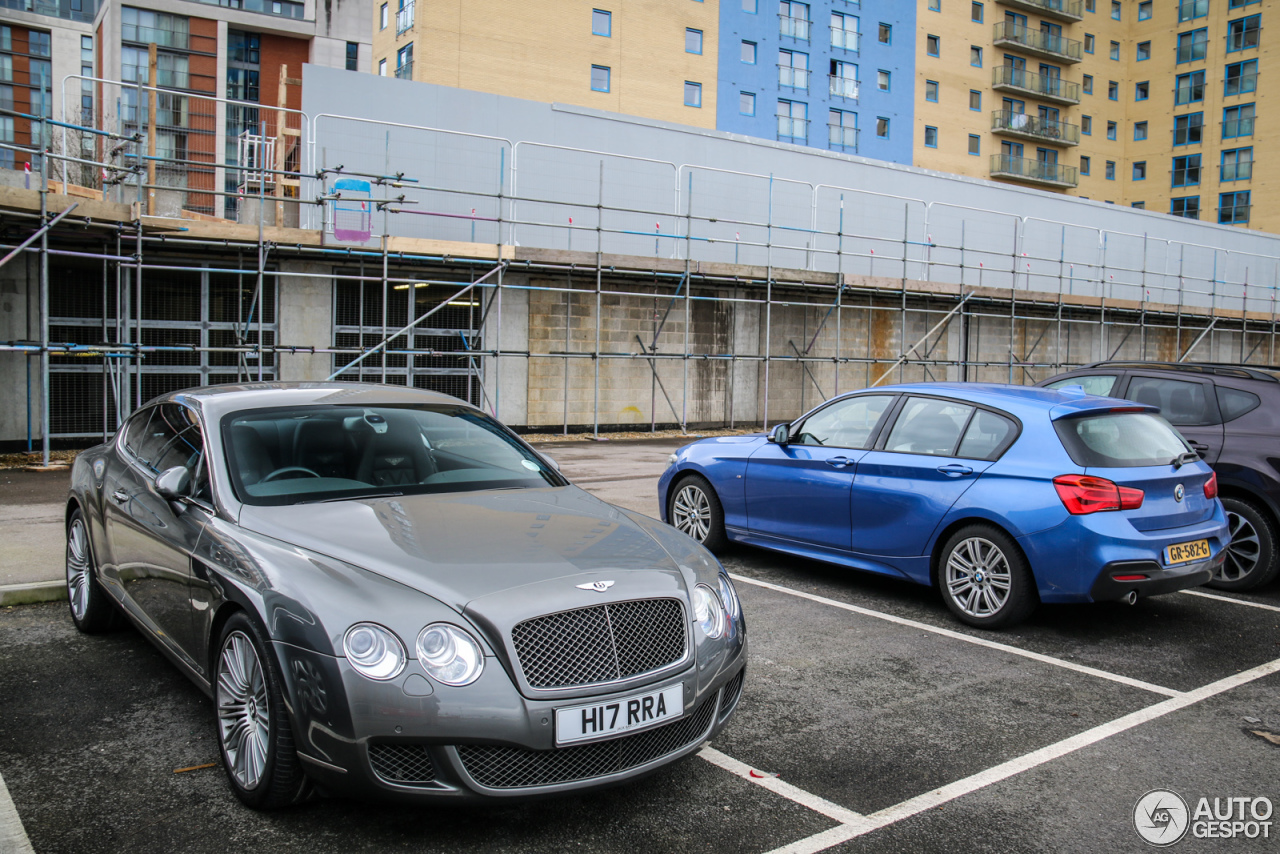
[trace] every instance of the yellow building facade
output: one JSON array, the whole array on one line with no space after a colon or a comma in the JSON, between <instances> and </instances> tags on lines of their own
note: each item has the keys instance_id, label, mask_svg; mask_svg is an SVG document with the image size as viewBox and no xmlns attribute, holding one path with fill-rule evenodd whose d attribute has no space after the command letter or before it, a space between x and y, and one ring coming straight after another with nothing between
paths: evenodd
<instances>
[{"instance_id":1,"label":"yellow building facade","mask_svg":"<svg viewBox=\"0 0 1280 854\"><path fill-rule=\"evenodd\" d=\"M1259 82L1277 60L1265 45L1263 22L1280 13L1274 0L1000 0L996 2L921 0L917 21L914 163L921 167L1014 183L1115 203L1270 231L1280 230L1280 210L1265 189L1280 169L1259 151L1275 122Z\"/></svg>"},{"instance_id":2,"label":"yellow building facade","mask_svg":"<svg viewBox=\"0 0 1280 854\"><path fill-rule=\"evenodd\" d=\"M439 0L384 3L374 0L373 69L375 73L520 98L577 105L706 128L715 128L718 49L717 3L686 0L606 0L594 3L577 0L552 0L536 3L511 3L492 0Z\"/></svg>"}]
</instances>

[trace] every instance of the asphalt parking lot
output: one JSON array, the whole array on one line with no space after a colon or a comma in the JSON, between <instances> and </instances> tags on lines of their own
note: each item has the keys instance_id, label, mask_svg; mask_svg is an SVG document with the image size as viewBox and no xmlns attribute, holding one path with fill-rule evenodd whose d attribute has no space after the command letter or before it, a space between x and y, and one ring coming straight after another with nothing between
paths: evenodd
<instances>
[{"instance_id":1,"label":"asphalt parking lot","mask_svg":"<svg viewBox=\"0 0 1280 854\"><path fill-rule=\"evenodd\" d=\"M36 852L192 851L421 851L996 852L1148 850L1133 826L1134 803L1153 788L1176 791L1194 811L1199 799L1263 798L1280 805L1280 583L1248 596L1196 590L1124 605L1041 607L1028 622L1004 633L977 632L954 622L936 594L922 588L755 549L737 548L724 557L745 606L751 649L746 690L731 726L699 755L628 786L569 799L487 808L418 809L326 799L274 814L251 813L232 796L218 762L210 702L131 628L97 638L77 635L61 603L0 609L0 772L29 841ZM655 515L654 486L674 442L572 443L547 448L576 482L607 500ZM1280 851L1279 813L1253 838L1183 839L1174 850L1227 852Z\"/></svg>"}]
</instances>

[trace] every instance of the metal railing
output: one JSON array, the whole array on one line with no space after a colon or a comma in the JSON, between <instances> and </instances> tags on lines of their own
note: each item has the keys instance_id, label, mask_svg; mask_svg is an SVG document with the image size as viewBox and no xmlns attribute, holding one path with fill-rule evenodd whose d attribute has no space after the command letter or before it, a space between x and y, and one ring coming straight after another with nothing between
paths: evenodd
<instances>
[{"instance_id":1,"label":"metal railing","mask_svg":"<svg viewBox=\"0 0 1280 854\"><path fill-rule=\"evenodd\" d=\"M780 87L804 90L808 89L809 69L785 65L778 65Z\"/></svg>"},{"instance_id":2,"label":"metal railing","mask_svg":"<svg viewBox=\"0 0 1280 854\"><path fill-rule=\"evenodd\" d=\"M1082 42L1051 33L1031 29L1022 24L1005 21L996 24L994 28L994 39L997 43L1004 42L1012 42L1029 50L1064 58L1070 61L1076 62L1082 60Z\"/></svg>"},{"instance_id":3,"label":"metal railing","mask_svg":"<svg viewBox=\"0 0 1280 854\"><path fill-rule=\"evenodd\" d=\"M1042 97L1057 99L1074 103L1080 102L1081 86L1077 83L1028 71L1008 65L1000 65L993 68L992 87L1007 86L1034 93Z\"/></svg>"},{"instance_id":4,"label":"metal railing","mask_svg":"<svg viewBox=\"0 0 1280 854\"><path fill-rule=\"evenodd\" d=\"M810 37L811 20L802 18L780 15L779 32L781 36L807 41Z\"/></svg>"},{"instance_id":5,"label":"metal railing","mask_svg":"<svg viewBox=\"0 0 1280 854\"><path fill-rule=\"evenodd\" d=\"M1250 180L1252 176L1252 172L1253 160L1248 161L1232 162L1231 163L1225 162L1221 164L1220 181L1224 182L1242 180Z\"/></svg>"},{"instance_id":6,"label":"metal railing","mask_svg":"<svg viewBox=\"0 0 1280 854\"><path fill-rule=\"evenodd\" d=\"M67 0L0 0L0 8L5 8L35 13L51 17L87 23L92 23L95 17L97 3L84 3L78 10Z\"/></svg>"},{"instance_id":7,"label":"metal railing","mask_svg":"<svg viewBox=\"0 0 1280 854\"><path fill-rule=\"evenodd\" d=\"M830 26L831 40L831 46L835 48L855 52L859 50L860 40L860 35L859 31Z\"/></svg>"},{"instance_id":8,"label":"metal railing","mask_svg":"<svg viewBox=\"0 0 1280 854\"><path fill-rule=\"evenodd\" d=\"M1251 136L1254 134L1254 127L1255 117L1251 116L1236 119L1226 120L1222 121L1222 138L1226 139Z\"/></svg>"},{"instance_id":9,"label":"metal railing","mask_svg":"<svg viewBox=\"0 0 1280 854\"><path fill-rule=\"evenodd\" d=\"M1078 169L1072 166L1005 154L991 154L990 171L993 176L1013 177L1026 180L1064 185L1073 187L1078 185Z\"/></svg>"},{"instance_id":10,"label":"metal railing","mask_svg":"<svg viewBox=\"0 0 1280 854\"><path fill-rule=\"evenodd\" d=\"M413 60L409 60L403 64L398 66L395 70L395 77L399 79L408 80L413 80Z\"/></svg>"},{"instance_id":11,"label":"metal railing","mask_svg":"<svg viewBox=\"0 0 1280 854\"><path fill-rule=\"evenodd\" d=\"M1003 110L995 110L991 116L991 129L996 132L1004 131L1031 136L1051 142L1063 144L1079 144L1080 126L1056 120L1042 118L1034 115Z\"/></svg>"},{"instance_id":12,"label":"metal railing","mask_svg":"<svg viewBox=\"0 0 1280 854\"><path fill-rule=\"evenodd\" d=\"M1177 19L1179 23L1207 16L1208 12L1209 0L1188 0L1185 2L1180 2L1178 6L1178 17Z\"/></svg>"},{"instance_id":13,"label":"metal railing","mask_svg":"<svg viewBox=\"0 0 1280 854\"><path fill-rule=\"evenodd\" d=\"M852 78L830 75L829 78L829 94L833 96L849 99L857 99L859 96L859 82L856 78Z\"/></svg>"},{"instance_id":14,"label":"metal railing","mask_svg":"<svg viewBox=\"0 0 1280 854\"><path fill-rule=\"evenodd\" d=\"M1044 13L1066 17L1078 20L1083 18L1083 0L1001 0L1007 5L1029 8Z\"/></svg>"},{"instance_id":15,"label":"metal railing","mask_svg":"<svg viewBox=\"0 0 1280 854\"><path fill-rule=\"evenodd\" d=\"M833 148L856 152L858 143L858 128L828 123L829 145Z\"/></svg>"},{"instance_id":16,"label":"metal railing","mask_svg":"<svg viewBox=\"0 0 1280 854\"><path fill-rule=\"evenodd\" d=\"M415 19L415 2L410 2L396 12L396 32L398 36L413 28Z\"/></svg>"},{"instance_id":17,"label":"metal railing","mask_svg":"<svg viewBox=\"0 0 1280 854\"><path fill-rule=\"evenodd\" d=\"M1203 60L1206 58L1207 50L1207 39L1195 40L1179 43L1176 49L1176 62L1181 63Z\"/></svg>"},{"instance_id":18,"label":"metal railing","mask_svg":"<svg viewBox=\"0 0 1280 854\"><path fill-rule=\"evenodd\" d=\"M808 120L789 116L777 115L778 130L777 134L780 141L798 142L803 143L807 142L807 130Z\"/></svg>"},{"instance_id":19,"label":"metal railing","mask_svg":"<svg viewBox=\"0 0 1280 854\"><path fill-rule=\"evenodd\" d=\"M1247 27L1243 26L1230 29L1227 38L1227 52L1233 52L1258 47L1260 36L1260 26Z\"/></svg>"}]
</instances>

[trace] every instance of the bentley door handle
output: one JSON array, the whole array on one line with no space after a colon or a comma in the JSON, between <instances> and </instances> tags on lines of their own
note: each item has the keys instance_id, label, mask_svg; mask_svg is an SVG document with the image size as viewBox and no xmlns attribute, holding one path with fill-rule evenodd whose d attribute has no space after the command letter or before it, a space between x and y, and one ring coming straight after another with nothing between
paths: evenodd
<instances>
[{"instance_id":1,"label":"bentley door handle","mask_svg":"<svg viewBox=\"0 0 1280 854\"><path fill-rule=\"evenodd\" d=\"M113 500L120 504L126 503L129 499L129 495L124 491L119 489L114 491L111 496Z\"/></svg>"}]
</instances>

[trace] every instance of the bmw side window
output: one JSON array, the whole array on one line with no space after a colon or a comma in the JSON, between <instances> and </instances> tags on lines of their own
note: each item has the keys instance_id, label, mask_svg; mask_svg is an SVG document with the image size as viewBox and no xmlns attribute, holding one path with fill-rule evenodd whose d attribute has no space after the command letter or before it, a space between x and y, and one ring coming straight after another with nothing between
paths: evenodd
<instances>
[{"instance_id":1,"label":"bmw side window","mask_svg":"<svg viewBox=\"0 0 1280 854\"><path fill-rule=\"evenodd\" d=\"M1216 390L1216 394L1223 421L1228 422L1240 417L1257 408L1260 404L1260 398L1256 395L1246 391L1218 386Z\"/></svg>"},{"instance_id":2,"label":"bmw side window","mask_svg":"<svg viewBox=\"0 0 1280 854\"><path fill-rule=\"evenodd\" d=\"M962 432L975 407L951 401L923 398L909 398L902 408L885 446L885 450L898 452L944 456L952 456Z\"/></svg>"},{"instance_id":3,"label":"bmw side window","mask_svg":"<svg viewBox=\"0 0 1280 854\"><path fill-rule=\"evenodd\" d=\"M1070 377L1047 384L1047 388L1058 389L1075 385L1081 386L1087 394L1102 396L1109 396L1114 388L1117 379L1116 375L1099 375L1095 376L1082 376Z\"/></svg>"},{"instance_id":4,"label":"bmw side window","mask_svg":"<svg viewBox=\"0 0 1280 854\"><path fill-rule=\"evenodd\" d=\"M838 401L816 413L802 424L794 442L798 444L859 449L867 447L881 418L894 399L894 395L865 395Z\"/></svg>"},{"instance_id":5,"label":"bmw side window","mask_svg":"<svg viewBox=\"0 0 1280 854\"><path fill-rule=\"evenodd\" d=\"M1125 398L1140 403L1159 406L1164 417L1170 424L1189 426L1215 423L1215 412L1203 385L1199 383L1151 377L1134 376L1131 380Z\"/></svg>"},{"instance_id":6,"label":"bmw side window","mask_svg":"<svg viewBox=\"0 0 1280 854\"><path fill-rule=\"evenodd\" d=\"M1016 424L1010 419L987 410L979 410L970 422L956 456L966 458L987 460L995 458L1008 444L1016 432Z\"/></svg>"}]
</instances>

